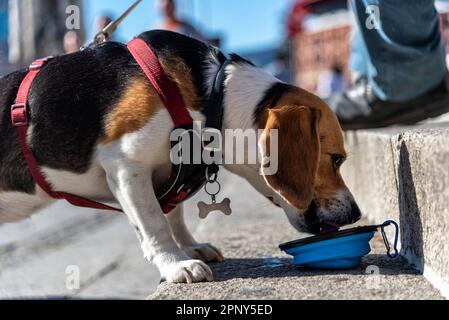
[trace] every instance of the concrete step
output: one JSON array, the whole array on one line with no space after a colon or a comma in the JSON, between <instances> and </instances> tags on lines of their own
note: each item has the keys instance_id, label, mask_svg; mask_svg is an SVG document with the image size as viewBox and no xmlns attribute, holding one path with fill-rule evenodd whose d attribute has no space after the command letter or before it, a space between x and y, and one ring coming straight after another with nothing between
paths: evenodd
<instances>
[{"instance_id":1,"label":"concrete step","mask_svg":"<svg viewBox=\"0 0 449 320\"><path fill-rule=\"evenodd\" d=\"M363 212L372 222L380 223L391 218L401 223L401 254L421 272L445 297L449 297L449 129L449 123L431 123L417 126L353 132L348 132L345 137L350 155L349 161L343 168L345 180L353 192Z\"/></svg>"},{"instance_id":2,"label":"concrete step","mask_svg":"<svg viewBox=\"0 0 449 320\"><path fill-rule=\"evenodd\" d=\"M227 175L223 184L223 196L229 196L233 201L234 213L229 218L219 214L214 214L196 226L195 235L201 242L209 242L222 249L227 260L222 264L211 264L216 282L190 285L162 283L149 299L253 299L257 300L266 299L443 299L440 294L422 275L409 265L404 258L390 259L386 257L386 251L379 234L372 242L373 252L364 259L360 268L354 270L332 271L322 271L299 269L291 265L291 258L278 249L278 244L301 237L289 224L284 213L258 194L244 181L239 178ZM190 207L189 220L197 219L197 212ZM370 275L369 271L378 270L378 274ZM366 220L359 224L369 224Z\"/></svg>"}]
</instances>

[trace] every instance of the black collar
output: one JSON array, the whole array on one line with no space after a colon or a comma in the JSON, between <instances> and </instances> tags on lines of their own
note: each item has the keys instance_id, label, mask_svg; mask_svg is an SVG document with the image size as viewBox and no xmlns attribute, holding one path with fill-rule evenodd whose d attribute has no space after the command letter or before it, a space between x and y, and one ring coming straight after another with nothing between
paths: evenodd
<instances>
[{"instance_id":1,"label":"black collar","mask_svg":"<svg viewBox=\"0 0 449 320\"><path fill-rule=\"evenodd\" d=\"M191 197L207 183L212 181L216 181L219 168L218 164L207 165L203 163L201 164L182 164L178 165L172 165L172 171L171 176L166 185L157 192L158 199L164 212L168 213L179 204ZM209 99L204 113L206 116L206 128L216 129L220 131L222 130L224 111L224 96L225 82L227 77L226 68L233 62L223 58L223 62L215 78ZM196 136L193 132L193 128L188 128L192 143Z\"/></svg>"},{"instance_id":2,"label":"black collar","mask_svg":"<svg viewBox=\"0 0 449 320\"><path fill-rule=\"evenodd\" d=\"M232 62L229 60L225 60L222 64L220 68L215 77L214 81L207 105L205 110L206 122L206 128L210 128L217 129L221 131L222 129L224 113L224 98L225 82L227 78L226 69Z\"/></svg>"}]
</instances>

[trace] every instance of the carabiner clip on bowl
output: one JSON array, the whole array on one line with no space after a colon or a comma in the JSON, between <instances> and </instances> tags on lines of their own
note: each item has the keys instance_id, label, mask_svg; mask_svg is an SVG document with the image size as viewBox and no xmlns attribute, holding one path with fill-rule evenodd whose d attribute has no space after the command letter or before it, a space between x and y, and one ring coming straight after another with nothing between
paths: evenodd
<instances>
[{"instance_id":1,"label":"carabiner clip on bowl","mask_svg":"<svg viewBox=\"0 0 449 320\"><path fill-rule=\"evenodd\" d=\"M393 258L397 258L395 257L399 256L399 252L397 248L399 235L399 227L397 223L394 221L390 220L385 222L379 227L381 228L381 232L387 251L387 253L388 257ZM387 236L385 232L385 228L389 226L392 225L395 227L395 231L394 246L393 245L394 252L392 255L391 251L391 246Z\"/></svg>"}]
</instances>

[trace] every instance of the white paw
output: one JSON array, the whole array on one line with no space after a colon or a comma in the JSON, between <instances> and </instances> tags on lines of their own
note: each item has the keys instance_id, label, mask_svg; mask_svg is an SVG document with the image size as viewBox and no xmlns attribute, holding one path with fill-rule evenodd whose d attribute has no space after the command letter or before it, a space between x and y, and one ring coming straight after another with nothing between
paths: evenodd
<instances>
[{"instance_id":1,"label":"white paw","mask_svg":"<svg viewBox=\"0 0 449 320\"><path fill-rule=\"evenodd\" d=\"M187 283L189 284L201 282L213 282L213 274L210 268L203 262L199 260L185 260L165 267L162 271L162 275L165 280L170 283Z\"/></svg>"},{"instance_id":2,"label":"white paw","mask_svg":"<svg viewBox=\"0 0 449 320\"><path fill-rule=\"evenodd\" d=\"M194 259L198 259L207 262L223 262L224 258L220 250L210 244L206 243L207 244L198 244L191 246L183 246L182 248L188 256Z\"/></svg>"}]
</instances>

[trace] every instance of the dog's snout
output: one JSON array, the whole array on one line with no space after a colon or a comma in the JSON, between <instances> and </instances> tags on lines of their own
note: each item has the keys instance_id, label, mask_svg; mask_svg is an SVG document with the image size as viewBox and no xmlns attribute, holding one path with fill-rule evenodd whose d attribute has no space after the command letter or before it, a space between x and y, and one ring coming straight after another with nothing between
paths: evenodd
<instances>
[{"instance_id":1,"label":"dog's snout","mask_svg":"<svg viewBox=\"0 0 449 320\"><path fill-rule=\"evenodd\" d=\"M351 209L352 223L354 223L358 222L361 218L362 217L361 212L358 206L355 202L351 202Z\"/></svg>"}]
</instances>

